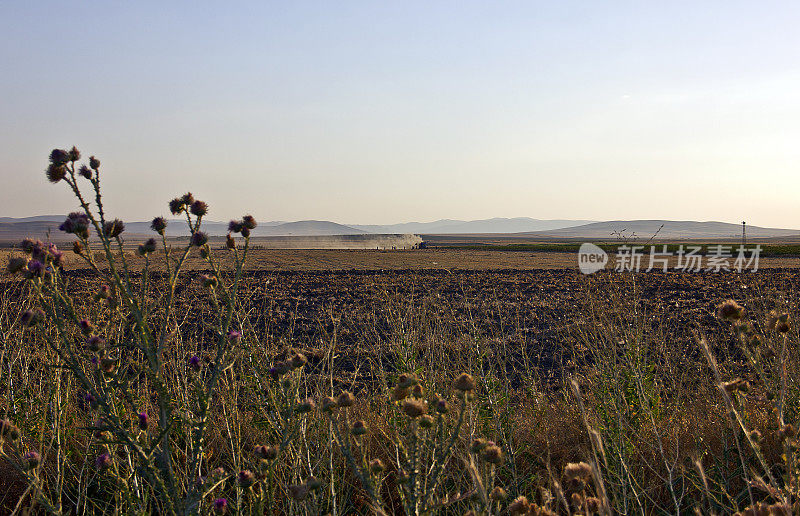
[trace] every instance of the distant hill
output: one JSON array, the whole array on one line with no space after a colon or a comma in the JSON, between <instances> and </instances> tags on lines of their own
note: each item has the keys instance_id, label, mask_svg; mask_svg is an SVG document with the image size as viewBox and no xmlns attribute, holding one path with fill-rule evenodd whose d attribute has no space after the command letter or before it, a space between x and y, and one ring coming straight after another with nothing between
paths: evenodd
<instances>
[{"instance_id":1,"label":"distant hill","mask_svg":"<svg viewBox=\"0 0 800 516\"><path fill-rule=\"evenodd\" d=\"M618 234L622 234L626 237L636 236L638 240L647 240L657 233L657 239L737 239L741 237L742 231L742 224L736 224L713 221L630 220L618 220L614 221L597 222L574 227L546 231L517 233L516 236L575 239L616 239ZM800 235L800 230L772 228L766 228L748 225L746 229L748 237L757 238L768 238L796 236Z\"/></svg>"},{"instance_id":2,"label":"distant hill","mask_svg":"<svg viewBox=\"0 0 800 516\"><path fill-rule=\"evenodd\" d=\"M415 222L385 225L359 225L351 224L350 226L370 233L389 234L403 234L407 233L428 234L458 234L481 233L511 233L552 230L587 224L595 221L585 220L543 220L524 217L516 218L497 218L469 221L445 219L425 223Z\"/></svg>"}]
</instances>

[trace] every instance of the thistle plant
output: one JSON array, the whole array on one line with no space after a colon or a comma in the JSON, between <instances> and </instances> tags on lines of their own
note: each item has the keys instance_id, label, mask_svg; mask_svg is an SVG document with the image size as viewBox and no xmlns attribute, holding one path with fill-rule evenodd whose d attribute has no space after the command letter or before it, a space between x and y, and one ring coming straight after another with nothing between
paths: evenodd
<instances>
[{"instance_id":1,"label":"thistle plant","mask_svg":"<svg viewBox=\"0 0 800 516\"><path fill-rule=\"evenodd\" d=\"M233 256L233 273L224 274L200 226L209 207L188 193L169 202L171 214L184 217L190 233L188 240L174 249L166 239L167 219L157 216L150 226L158 236L139 244L136 252L144 261L141 271L135 270L125 250L125 223L108 216L101 193L101 162L92 155L87 164L80 164L81 153L74 147L70 150L52 150L46 174L51 183L67 185L77 200L81 210L69 214L59 229L75 237L72 250L104 281L91 300L70 296L70 279L64 269L64 254L54 244L27 239L19 246L24 254L9 261L9 271L24 276L36 306L19 316L27 331L38 331L58 360L58 367L64 369L78 385L93 421L85 427L92 455L85 459L101 476L114 505L135 512L199 514L212 491L220 485L221 479L208 474L213 468L204 458L210 407L221 376L231 365L242 335L235 325L237 295L255 221L250 215L231 223L226 247ZM208 343L208 362L193 357L186 366L194 371L190 399L182 404L170 391L166 357L176 353L170 346L176 336L175 296L186 260L196 251L212 271L203 280L216 314L209 325L213 330L213 343ZM2 422L3 438L14 441L14 447L0 451L27 479L36 500L52 513L63 513L60 495L43 482L38 472L43 462L39 453L60 464L64 450L52 444L40 451L25 450L25 437L10 420ZM156 259L161 259L168 281L164 290L154 292L151 277ZM217 502L212 508L217 510L227 503ZM233 235L241 235L243 245Z\"/></svg>"}]
</instances>

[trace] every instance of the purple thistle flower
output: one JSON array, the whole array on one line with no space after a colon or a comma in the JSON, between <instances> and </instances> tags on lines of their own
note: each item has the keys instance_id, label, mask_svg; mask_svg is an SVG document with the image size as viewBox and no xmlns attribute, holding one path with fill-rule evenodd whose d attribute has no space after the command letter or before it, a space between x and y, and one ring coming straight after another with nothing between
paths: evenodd
<instances>
[{"instance_id":1,"label":"purple thistle flower","mask_svg":"<svg viewBox=\"0 0 800 516\"><path fill-rule=\"evenodd\" d=\"M149 422L148 419L148 415L144 412L138 413L139 427L142 431L147 430Z\"/></svg>"},{"instance_id":2,"label":"purple thistle flower","mask_svg":"<svg viewBox=\"0 0 800 516\"><path fill-rule=\"evenodd\" d=\"M191 213L197 216L204 216L208 211L208 206L204 201L196 200L191 204L190 209Z\"/></svg>"},{"instance_id":3,"label":"purple thistle flower","mask_svg":"<svg viewBox=\"0 0 800 516\"><path fill-rule=\"evenodd\" d=\"M23 459L28 470L29 469L33 469L37 467L41 462L41 458L40 454L35 451L30 451L24 454Z\"/></svg>"},{"instance_id":4,"label":"purple thistle flower","mask_svg":"<svg viewBox=\"0 0 800 516\"><path fill-rule=\"evenodd\" d=\"M204 245L208 242L208 238L207 234L201 231L196 231L198 232L193 233L191 239L191 243L193 246L200 247Z\"/></svg>"},{"instance_id":5,"label":"purple thistle flower","mask_svg":"<svg viewBox=\"0 0 800 516\"><path fill-rule=\"evenodd\" d=\"M100 166L100 162L95 156L91 156L89 160L89 164L92 169L97 170L98 170Z\"/></svg>"},{"instance_id":6,"label":"purple thistle flower","mask_svg":"<svg viewBox=\"0 0 800 516\"><path fill-rule=\"evenodd\" d=\"M237 343L241 340L242 334L241 332L235 330L231 330L228 334L228 338L231 342L236 343Z\"/></svg>"},{"instance_id":7,"label":"purple thistle flower","mask_svg":"<svg viewBox=\"0 0 800 516\"><path fill-rule=\"evenodd\" d=\"M239 233L241 232L243 228L243 224L239 221L231 220L228 227L229 232L234 233Z\"/></svg>"},{"instance_id":8,"label":"purple thistle flower","mask_svg":"<svg viewBox=\"0 0 800 516\"><path fill-rule=\"evenodd\" d=\"M20 244L20 249L26 253L31 254L36 246L42 244L38 240L34 240L29 238L25 238Z\"/></svg>"},{"instance_id":9,"label":"purple thistle flower","mask_svg":"<svg viewBox=\"0 0 800 516\"><path fill-rule=\"evenodd\" d=\"M78 149L74 146L73 146L69 152L68 150L68 155L69 161L70 161L74 162L79 160L81 155Z\"/></svg>"},{"instance_id":10,"label":"purple thistle flower","mask_svg":"<svg viewBox=\"0 0 800 516\"><path fill-rule=\"evenodd\" d=\"M195 371L199 371L201 366L201 360L199 356L195 355L190 358L188 362L191 369Z\"/></svg>"},{"instance_id":11,"label":"purple thistle flower","mask_svg":"<svg viewBox=\"0 0 800 516\"><path fill-rule=\"evenodd\" d=\"M150 228L159 234L163 234L167 226L167 220L163 217L157 217L152 220Z\"/></svg>"},{"instance_id":12,"label":"purple thistle flower","mask_svg":"<svg viewBox=\"0 0 800 516\"><path fill-rule=\"evenodd\" d=\"M92 170L88 167L86 165L82 165L79 169L79 174L83 177L87 179L91 179L92 175Z\"/></svg>"},{"instance_id":13,"label":"purple thistle flower","mask_svg":"<svg viewBox=\"0 0 800 516\"><path fill-rule=\"evenodd\" d=\"M224 514L227 510L228 503L227 499L223 498L216 498L213 503L213 509L215 513L220 514Z\"/></svg>"},{"instance_id":14,"label":"purple thistle flower","mask_svg":"<svg viewBox=\"0 0 800 516\"><path fill-rule=\"evenodd\" d=\"M103 231L106 236L110 238L115 238L122 234L125 228L124 223L118 219L114 219L113 221L109 221L105 223L103 227Z\"/></svg>"},{"instance_id":15,"label":"purple thistle flower","mask_svg":"<svg viewBox=\"0 0 800 516\"><path fill-rule=\"evenodd\" d=\"M62 180L66 177L67 170L64 165L59 165L51 163L46 170L46 176L51 183L57 183Z\"/></svg>"},{"instance_id":16,"label":"purple thistle flower","mask_svg":"<svg viewBox=\"0 0 800 516\"><path fill-rule=\"evenodd\" d=\"M191 192L187 192L187 193L183 195L180 199L183 203L183 204L188 206L195 202L195 200Z\"/></svg>"},{"instance_id":17,"label":"purple thistle flower","mask_svg":"<svg viewBox=\"0 0 800 516\"><path fill-rule=\"evenodd\" d=\"M35 260L35 259L28 262L27 266L28 270L32 276L41 276L44 272L45 268L43 264L39 260Z\"/></svg>"},{"instance_id":18,"label":"purple thistle flower","mask_svg":"<svg viewBox=\"0 0 800 516\"><path fill-rule=\"evenodd\" d=\"M58 165L62 165L68 162L70 157L68 152L64 150L60 149L55 149L50 152L49 158L52 164Z\"/></svg>"},{"instance_id":19,"label":"purple thistle flower","mask_svg":"<svg viewBox=\"0 0 800 516\"><path fill-rule=\"evenodd\" d=\"M95 464L97 468L102 471L108 469L112 464L112 459L108 453L103 453L96 458Z\"/></svg>"},{"instance_id":20,"label":"purple thistle flower","mask_svg":"<svg viewBox=\"0 0 800 516\"><path fill-rule=\"evenodd\" d=\"M256 228L257 224L256 220L253 216L248 214L243 217L242 221L242 225L248 229L252 230Z\"/></svg>"},{"instance_id":21,"label":"purple thistle flower","mask_svg":"<svg viewBox=\"0 0 800 516\"><path fill-rule=\"evenodd\" d=\"M170 211L173 215L177 215L181 213L185 208L185 203L179 198L175 198L169 202L169 207Z\"/></svg>"},{"instance_id":22,"label":"purple thistle flower","mask_svg":"<svg viewBox=\"0 0 800 516\"><path fill-rule=\"evenodd\" d=\"M78 324L81 331L83 334L88 335L92 330L92 325L88 320L84 319L81 319Z\"/></svg>"}]
</instances>

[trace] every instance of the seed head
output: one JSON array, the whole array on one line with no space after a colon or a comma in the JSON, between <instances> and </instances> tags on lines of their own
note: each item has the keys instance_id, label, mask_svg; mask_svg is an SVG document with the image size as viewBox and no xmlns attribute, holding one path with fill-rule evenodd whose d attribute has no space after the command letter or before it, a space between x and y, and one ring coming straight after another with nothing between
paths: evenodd
<instances>
[{"instance_id":1,"label":"seed head","mask_svg":"<svg viewBox=\"0 0 800 516\"><path fill-rule=\"evenodd\" d=\"M324 412L332 412L338 408L336 400L332 397L329 396L322 399L321 404L321 410Z\"/></svg>"},{"instance_id":2,"label":"seed head","mask_svg":"<svg viewBox=\"0 0 800 516\"><path fill-rule=\"evenodd\" d=\"M101 453L96 459L95 464L98 470L104 471L111 467L112 463L111 456L107 453Z\"/></svg>"},{"instance_id":3,"label":"seed head","mask_svg":"<svg viewBox=\"0 0 800 516\"><path fill-rule=\"evenodd\" d=\"M231 233L241 233L241 232L244 227L243 223L240 221L231 220L229 223L228 230Z\"/></svg>"},{"instance_id":4,"label":"seed head","mask_svg":"<svg viewBox=\"0 0 800 516\"><path fill-rule=\"evenodd\" d=\"M444 414L448 412L449 408L448 404L446 400L441 398L438 398L435 403L435 409L437 413Z\"/></svg>"},{"instance_id":5,"label":"seed head","mask_svg":"<svg viewBox=\"0 0 800 516\"><path fill-rule=\"evenodd\" d=\"M227 499L223 498L216 498L213 503L213 509L216 514L225 514L227 511L228 503Z\"/></svg>"},{"instance_id":6,"label":"seed head","mask_svg":"<svg viewBox=\"0 0 800 516\"><path fill-rule=\"evenodd\" d=\"M204 274L199 276L199 280L202 286L206 288L212 289L216 287L218 283L215 277Z\"/></svg>"},{"instance_id":7,"label":"seed head","mask_svg":"<svg viewBox=\"0 0 800 516\"><path fill-rule=\"evenodd\" d=\"M16 274L27 266L27 259L20 257L13 257L9 259L7 268L8 272L12 274Z\"/></svg>"},{"instance_id":8,"label":"seed head","mask_svg":"<svg viewBox=\"0 0 800 516\"><path fill-rule=\"evenodd\" d=\"M118 219L114 219L113 221L109 221L105 223L103 227L103 231L104 235L110 238L115 238L122 234L125 228L124 223Z\"/></svg>"},{"instance_id":9,"label":"seed head","mask_svg":"<svg viewBox=\"0 0 800 516\"><path fill-rule=\"evenodd\" d=\"M471 441L470 451L473 453L479 453L488 446L488 441L483 438L476 438Z\"/></svg>"},{"instance_id":10,"label":"seed head","mask_svg":"<svg viewBox=\"0 0 800 516\"><path fill-rule=\"evenodd\" d=\"M275 447L271 446L260 445L254 448L254 453L258 458L262 460L271 461L276 459L278 455L278 451Z\"/></svg>"},{"instance_id":11,"label":"seed head","mask_svg":"<svg viewBox=\"0 0 800 516\"><path fill-rule=\"evenodd\" d=\"M49 159L52 164L59 165L64 165L70 160L70 156L68 152L64 150L60 149L53 149L50 154Z\"/></svg>"},{"instance_id":12,"label":"seed head","mask_svg":"<svg viewBox=\"0 0 800 516\"><path fill-rule=\"evenodd\" d=\"M30 451L24 454L23 459L26 469L35 469L41 462L41 458L40 454L35 451Z\"/></svg>"},{"instance_id":13,"label":"seed head","mask_svg":"<svg viewBox=\"0 0 800 516\"><path fill-rule=\"evenodd\" d=\"M93 326L87 319L83 319L79 321L78 325L81 331L84 335L86 335L90 334L93 328Z\"/></svg>"},{"instance_id":14,"label":"seed head","mask_svg":"<svg viewBox=\"0 0 800 516\"><path fill-rule=\"evenodd\" d=\"M489 496L493 501L500 502L507 500L507 495L506 491L502 488L497 485L491 492Z\"/></svg>"},{"instance_id":15,"label":"seed head","mask_svg":"<svg viewBox=\"0 0 800 516\"><path fill-rule=\"evenodd\" d=\"M296 353L290 358L290 363L292 367L297 369L303 367L307 363L307 359L304 354L300 353Z\"/></svg>"},{"instance_id":16,"label":"seed head","mask_svg":"<svg viewBox=\"0 0 800 516\"><path fill-rule=\"evenodd\" d=\"M409 388L417 384L418 380L415 374L410 373L408 374L401 374L398 378L398 386L405 388Z\"/></svg>"},{"instance_id":17,"label":"seed head","mask_svg":"<svg viewBox=\"0 0 800 516\"><path fill-rule=\"evenodd\" d=\"M427 412L427 408L426 404L422 401L413 399L408 399L403 401L402 408L403 412L410 418L417 418L423 415Z\"/></svg>"},{"instance_id":18,"label":"seed head","mask_svg":"<svg viewBox=\"0 0 800 516\"><path fill-rule=\"evenodd\" d=\"M185 210L185 204L181 198L174 198L169 203L169 208L170 212L174 215L178 215Z\"/></svg>"},{"instance_id":19,"label":"seed head","mask_svg":"<svg viewBox=\"0 0 800 516\"><path fill-rule=\"evenodd\" d=\"M14 441L18 439L20 434L18 428L7 418L0 421L0 437Z\"/></svg>"},{"instance_id":20,"label":"seed head","mask_svg":"<svg viewBox=\"0 0 800 516\"><path fill-rule=\"evenodd\" d=\"M369 461L369 470L374 474L378 474L384 471L385 467L381 459L376 458Z\"/></svg>"},{"instance_id":21,"label":"seed head","mask_svg":"<svg viewBox=\"0 0 800 516\"><path fill-rule=\"evenodd\" d=\"M564 476L569 480L578 479L586 481L590 478L592 473L591 466L585 462L579 462L577 463L568 463L564 468Z\"/></svg>"},{"instance_id":22,"label":"seed head","mask_svg":"<svg viewBox=\"0 0 800 516\"><path fill-rule=\"evenodd\" d=\"M727 321L738 321L744 316L744 308L739 305L736 301L730 299L725 301L717 306L717 316L721 319Z\"/></svg>"},{"instance_id":23,"label":"seed head","mask_svg":"<svg viewBox=\"0 0 800 516\"><path fill-rule=\"evenodd\" d=\"M250 236L250 229L243 227L241 231L241 235L246 238Z\"/></svg>"},{"instance_id":24,"label":"seed head","mask_svg":"<svg viewBox=\"0 0 800 516\"><path fill-rule=\"evenodd\" d=\"M197 231L192 234L191 240L191 244L196 247L202 247L208 242L208 238L207 234L201 231Z\"/></svg>"},{"instance_id":25,"label":"seed head","mask_svg":"<svg viewBox=\"0 0 800 516\"><path fill-rule=\"evenodd\" d=\"M34 326L44 320L45 315L43 311L39 309L34 310L27 310L21 314L20 319L21 324L26 327Z\"/></svg>"},{"instance_id":26,"label":"seed head","mask_svg":"<svg viewBox=\"0 0 800 516\"><path fill-rule=\"evenodd\" d=\"M94 170L98 170L100 166L100 160L95 157L96 156L91 156L89 159L89 166Z\"/></svg>"},{"instance_id":27,"label":"seed head","mask_svg":"<svg viewBox=\"0 0 800 516\"><path fill-rule=\"evenodd\" d=\"M337 403L338 407L343 408L349 407L353 405L355 401L354 395L348 391L344 391L337 397Z\"/></svg>"},{"instance_id":28,"label":"seed head","mask_svg":"<svg viewBox=\"0 0 800 516\"><path fill-rule=\"evenodd\" d=\"M67 170L64 165L51 163L46 170L46 175L49 181L53 183L57 183L66 177Z\"/></svg>"},{"instance_id":29,"label":"seed head","mask_svg":"<svg viewBox=\"0 0 800 516\"><path fill-rule=\"evenodd\" d=\"M308 484L296 484L292 485L289 485L288 489L290 498L296 501L302 501L306 499L308 495L310 490Z\"/></svg>"},{"instance_id":30,"label":"seed head","mask_svg":"<svg viewBox=\"0 0 800 516\"><path fill-rule=\"evenodd\" d=\"M69 161L74 162L79 160L81 155L78 149L74 146L68 152L68 157Z\"/></svg>"},{"instance_id":31,"label":"seed head","mask_svg":"<svg viewBox=\"0 0 800 516\"><path fill-rule=\"evenodd\" d=\"M255 476L251 471L247 470L241 470L237 476L237 481L239 485L243 488L247 488L254 484L255 480Z\"/></svg>"},{"instance_id":32,"label":"seed head","mask_svg":"<svg viewBox=\"0 0 800 516\"><path fill-rule=\"evenodd\" d=\"M429 428L433 427L434 423L434 418L431 416L426 414L426 415L421 416L419 422L420 427L425 428Z\"/></svg>"},{"instance_id":33,"label":"seed head","mask_svg":"<svg viewBox=\"0 0 800 516\"><path fill-rule=\"evenodd\" d=\"M316 408L316 404L312 398L307 398L299 402L297 406L297 412L302 414L312 412Z\"/></svg>"},{"instance_id":34,"label":"seed head","mask_svg":"<svg viewBox=\"0 0 800 516\"><path fill-rule=\"evenodd\" d=\"M352 435L359 436L364 435L367 431L367 426L363 420L358 420L353 423L351 429Z\"/></svg>"},{"instance_id":35,"label":"seed head","mask_svg":"<svg viewBox=\"0 0 800 516\"><path fill-rule=\"evenodd\" d=\"M495 445L490 445L485 448L482 453L483 458L489 463L494 465L498 465L503 462L504 456L502 450L499 446Z\"/></svg>"},{"instance_id":36,"label":"seed head","mask_svg":"<svg viewBox=\"0 0 800 516\"><path fill-rule=\"evenodd\" d=\"M163 235L165 230L167 226L167 221L164 217L156 217L152 220L150 225L151 229L161 235Z\"/></svg>"},{"instance_id":37,"label":"seed head","mask_svg":"<svg viewBox=\"0 0 800 516\"><path fill-rule=\"evenodd\" d=\"M105 374L110 375L113 373L116 368L117 362L114 358L105 357L100 360L100 368Z\"/></svg>"},{"instance_id":38,"label":"seed head","mask_svg":"<svg viewBox=\"0 0 800 516\"><path fill-rule=\"evenodd\" d=\"M401 387L400 385L396 385L393 390L391 396L392 401L401 401L408 397L411 391L407 388Z\"/></svg>"},{"instance_id":39,"label":"seed head","mask_svg":"<svg viewBox=\"0 0 800 516\"><path fill-rule=\"evenodd\" d=\"M779 431L779 435L782 440L793 438L797 434L792 424L785 424Z\"/></svg>"},{"instance_id":40,"label":"seed head","mask_svg":"<svg viewBox=\"0 0 800 516\"><path fill-rule=\"evenodd\" d=\"M525 496L519 496L508 506L507 510L508 514L512 516L519 515L524 515L528 513L530 509L530 504L528 500Z\"/></svg>"},{"instance_id":41,"label":"seed head","mask_svg":"<svg viewBox=\"0 0 800 516\"><path fill-rule=\"evenodd\" d=\"M322 486L322 482L317 479L317 478L313 476L310 476L306 478L305 483L311 490L315 491L321 488Z\"/></svg>"},{"instance_id":42,"label":"seed head","mask_svg":"<svg viewBox=\"0 0 800 516\"><path fill-rule=\"evenodd\" d=\"M457 377L453 383L453 387L459 391L466 392L474 390L476 386L474 378L470 375L466 373L463 373Z\"/></svg>"},{"instance_id":43,"label":"seed head","mask_svg":"<svg viewBox=\"0 0 800 516\"><path fill-rule=\"evenodd\" d=\"M91 336L86 340L87 350L94 352L98 352L105 348L105 342L103 338L98 336Z\"/></svg>"},{"instance_id":44,"label":"seed head","mask_svg":"<svg viewBox=\"0 0 800 516\"><path fill-rule=\"evenodd\" d=\"M208 211L208 205L202 201L197 200L190 204L190 210L192 214L200 217L206 215Z\"/></svg>"},{"instance_id":45,"label":"seed head","mask_svg":"<svg viewBox=\"0 0 800 516\"><path fill-rule=\"evenodd\" d=\"M191 369L195 371L199 371L201 367L202 362L199 356L195 355L194 355L189 359L188 363L190 368Z\"/></svg>"},{"instance_id":46,"label":"seed head","mask_svg":"<svg viewBox=\"0 0 800 516\"><path fill-rule=\"evenodd\" d=\"M601 503L599 498L595 497L587 497L585 503L586 501L586 507L587 511L591 514L599 513L601 508Z\"/></svg>"}]
</instances>

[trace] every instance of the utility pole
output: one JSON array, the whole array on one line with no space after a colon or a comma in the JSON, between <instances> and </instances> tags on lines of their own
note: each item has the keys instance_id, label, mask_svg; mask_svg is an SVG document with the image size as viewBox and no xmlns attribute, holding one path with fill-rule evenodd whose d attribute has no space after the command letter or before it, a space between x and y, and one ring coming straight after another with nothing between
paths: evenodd
<instances>
[{"instance_id":1,"label":"utility pole","mask_svg":"<svg viewBox=\"0 0 800 516\"><path fill-rule=\"evenodd\" d=\"M746 231L745 226L746 228L746 223L744 220L742 223L742 246L743 248L746 244Z\"/></svg>"}]
</instances>

